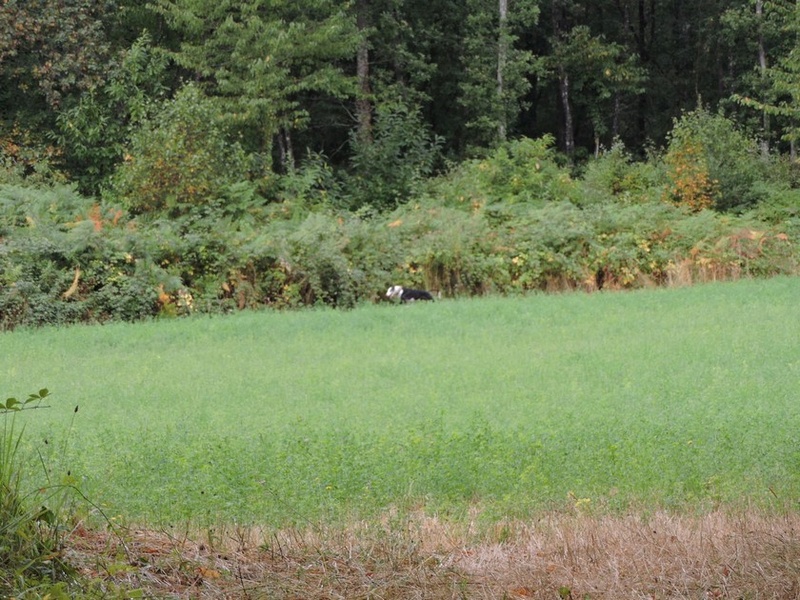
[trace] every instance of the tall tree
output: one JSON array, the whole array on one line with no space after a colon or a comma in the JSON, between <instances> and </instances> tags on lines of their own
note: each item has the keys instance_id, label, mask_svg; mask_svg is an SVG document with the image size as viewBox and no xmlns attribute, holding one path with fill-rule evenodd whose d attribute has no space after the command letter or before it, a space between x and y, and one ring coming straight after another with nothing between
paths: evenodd
<instances>
[{"instance_id":1,"label":"tall tree","mask_svg":"<svg viewBox=\"0 0 800 600\"><path fill-rule=\"evenodd\" d=\"M764 65L763 70L764 91L757 98L746 94L735 94L734 99L744 105L761 111L765 119L773 115L782 121L782 139L790 143L790 152L794 160L796 156L796 146L800 136L800 4L791 5L779 2L769 2L768 7L785 15L785 19L780 19L784 38L790 40L789 48L775 58L775 66Z\"/></svg>"},{"instance_id":2,"label":"tall tree","mask_svg":"<svg viewBox=\"0 0 800 600\"><path fill-rule=\"evenodd\" d=\"M58 111L55 138L64 154L61 161L65 169L78 184L81 191L88 194L97 193L122 160L132 135L157 109L168 93L166 57L154 48L149 33L144 33L109 67L106 81L94 86L81 96L75 104Z\"/></svg>"},{"instance_id":3,"label":"tall tree","mask_svg":"<svg viewBox=\"0 0 800 600\"><path fill-rule=\"evenodd\" d=\"M760 77L765 83L768 71L764 31L763 25L764 19L764 0L756 0L755 5L755 9L758 25L758 58ZM770 123L768 111L764 110L762 112L763 117L762 136L762 151L764 155L768 155L770 140Z\"/></svg>"},{"instance_id":4,"label":"tall tree","mask_svg":"<svg viewBox=\"0 0 800 600\"><path fill-rule=\"evenodd\" d=\"M111 55L103 25L107 3L102 0L39 0L27 2L0 1L0 111L7 120L20 121L23 127L28 124L43 127L51 125L55 110L62 106L66 97L86 90L101 80Z\"/></svg>"},{"instance_id":5,"label":"tall tree","mask_svg":"<svg viewBox=\"0 0 800 600\"><path fill-rule=\"evenodd\" d=\"M369 142L371 138L372 118L372 112L370 74L369 47L369 28L370 24L369 5L369 0L356 0L356 24L359 34L359 38L356 62L356 74L358 81L358 96L356 100L356 109L358 125L358 137L365 142Z\"/></svg>"},{"instance_id":6,"label":"tall tree","mask_svg":"<svg viewBox=\"0 0 800 600\"><path fill-rule=\"evenodd\" d=\"M265 151L276 148L281 168L294 168L293 133L307 127L309 120L309 104L314 97L352 98L356 93L356 80L344 68L356 53L359 40L353 16L333 0L306 0L290 3L274 0L156 0L155 8L183 37L180 48L173 53L174 60L203 83L206 93L222 101L233 124Z\"/></svg>"},{"instance_id":7,"label":"tall tree","mask_svg":"<svg viewBox=\"0 0 800 600\"><path fill-rule=\"evenodd\" d=\"M756 117L755 113L740 110L737 116L741 123L756 132L761 141L762 152L767 153L779 135L777 131L786 120L768 110L764 106L775 104L777 90L772 84L772 68L776 62L789 55L795 46L796 40L791 27L795 5L793 0L747 0L739 5L725 10L721 17L725 35L731 48L730 62L736 61L738 69L732 76L728 91L735 102L733 107L728 107L734 111L736 102L741 106L747 104L741 101L744 96L762 104L756 119L750 120L750 116Z\"/></svg>"},{"instance_id":8,"label":"tall tree","mask_svg":"<svg viewBox=\"0 0 800 600\"><path fill-rule=\"evenodd\" d=\"M638 65L637 56L626 53L622 45L608 41L602 36L593 36L586 25L578 25L554 40L551 54L540 59L540 71L544 80L550 79L558 81L558 94L563 116L562 129L563 141L562 150L571 155L575 150L575 108L591 125L595 155L599 152L600 143L610 131L612 139L605 140L610 143L619 133L620 99L623 94L634 95L642 93L645 73Z\"/></svg>"},{"instance_id":9,"label":"tall tree","mask_svg":"<svg viewBox=\"0 0 800 600\"><path fill-rule=\"evenodd\" d=\"M558 82L558 95L563 117L562 137L563 141L563 150L569 155L573 155L575 148L574 133L574 121L571 101L570 76L567 57L570 47L565 41L571 29L568 16L570 0L554 0L551 14L553 55L557 57L554 62L556 78ZM561 47L562 52L558 52Z\"/></svg>"},{"instance_id":10,"label":"tall tree","mask_svg":"<svg viewBox=\"0 0 800 600\"><path fill-rule=\"evenodd\" d=\"M519 46L520 35L525 29L535 26L539 13L537 4L529 2L510 2L506 0L467 0L468 13L462 46L462 78L459 84L459 102L465 111L466 120L465 125L470 134L468 139L472 145L491 146L506 139L510 127L514 125L523 106L524 99L531 87L531 80L534 69L533 53Z\"/></svg>"}]
</instances>

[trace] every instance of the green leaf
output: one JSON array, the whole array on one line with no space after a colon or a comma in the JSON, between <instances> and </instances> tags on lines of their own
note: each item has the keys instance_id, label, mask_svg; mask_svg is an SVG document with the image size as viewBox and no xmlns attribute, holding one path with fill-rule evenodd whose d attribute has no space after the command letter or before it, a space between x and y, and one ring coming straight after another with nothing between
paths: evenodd
<instances>
[{"instance_id":1,"label":"green leaf","mask_svg":"<svg viewBox=\"0 0 800 600\"><path fill-rule=\"evenodd\" d=\"M39 511L35 514L34 519L36 521L44 522L51 525L56 522L56 516L53 511L46 507L47 506L42 506Z\"/></svg>"},{"instance_id":2,"label":"green leaf","mask_svg":"<svg viewBox=\"0 0 800 600\"><path fill-rule=\"evenodd\" d=\"M18 406L22 403L15 398L12 397L7 399L5 405L0 405L3 410L19 410Z\"/></svg>"}]
</instances>

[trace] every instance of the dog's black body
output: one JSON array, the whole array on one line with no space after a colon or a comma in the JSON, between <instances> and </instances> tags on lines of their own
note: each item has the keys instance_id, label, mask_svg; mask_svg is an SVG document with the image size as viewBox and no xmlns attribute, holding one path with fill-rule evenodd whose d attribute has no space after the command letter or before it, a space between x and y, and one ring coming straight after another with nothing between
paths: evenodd
<instances>
[{"instance_id":1,"label":"dog's black body","mask_svg":"<svg viewBox=\"0 0 800 600\"><path fill-rule=\"evenodd\" d=\"M396 285L391 287L387 290L386 297L390 298L399 298L401 302L407 302L419 300L433 301L434 299L431 293L424 290L406 289L401 286Z\"/></svg>"}]
</instances>

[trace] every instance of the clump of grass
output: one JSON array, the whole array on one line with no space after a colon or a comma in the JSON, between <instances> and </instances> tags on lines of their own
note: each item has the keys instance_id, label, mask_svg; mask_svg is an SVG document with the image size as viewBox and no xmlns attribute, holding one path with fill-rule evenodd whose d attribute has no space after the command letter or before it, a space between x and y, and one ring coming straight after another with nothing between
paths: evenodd
<instances>
[{"instance_id":1,"label":"clump of grass","mask_svg":"<svg viewBox=\"0 0 800 600\"><path fill-rule=\"evenodd\" d=\"M47 487L26 490L23 474L22 444L25 426L18 428L17 417L21 412L44 407L41 403L51 395L47 389L42 389L22 400L12 397L0 404L0 414L3 420L0 442L0 591L4 596L20 590L28 590L26 597L30 596L31 588L51 589L72 576L73 571L63 558L61 553L64 529L57 515L64 498L62 487L57 487L54 491Z\"/></svg>"}]
</instances>

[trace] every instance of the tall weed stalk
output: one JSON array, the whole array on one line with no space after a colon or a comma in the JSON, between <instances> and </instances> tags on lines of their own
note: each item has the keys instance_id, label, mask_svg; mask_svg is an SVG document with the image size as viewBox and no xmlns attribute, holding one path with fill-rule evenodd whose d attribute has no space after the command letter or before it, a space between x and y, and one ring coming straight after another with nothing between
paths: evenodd
<instances>
[{"instance_id":1,"label":"tall weed stalk","mask_svg":"<svg viewBox=\"0 0 800 600\"><path fill-rule=\"evenodd\" d=\"M25 427L18 428L17 417L20 412L44 407L42 402L51 395L47 389L42 389L22 401L12 397L0 404L0 413L3 417L2 434L0 441L0 592L4 595L43 581L55 581L61 579L71 571L68 566L60 557L60 526L54 510L31 500L40 490L28 494L24 488L21 448ZM60 496L55 493L49 500L59 500Z\"/></svg>"}]
</instances>

